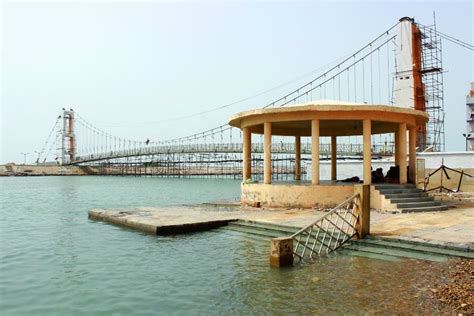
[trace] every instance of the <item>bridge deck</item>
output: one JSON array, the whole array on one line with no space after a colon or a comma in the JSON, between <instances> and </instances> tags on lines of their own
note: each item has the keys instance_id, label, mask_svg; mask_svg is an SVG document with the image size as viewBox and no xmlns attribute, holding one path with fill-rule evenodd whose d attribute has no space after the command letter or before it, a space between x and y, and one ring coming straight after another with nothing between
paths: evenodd
<instances>
[{"instance_id":1,"label":"bridge deck","mask_svg":"<svg viewBox=\"0 0 474 316\"><path fill-rule=\"evenodd\" d=\"M212 144L186 145L164 146L154 146L122 150L107 150L94 154L90 154L84 155L78 154L72 164L76 164L100 161L129 158L134 157L152 156L161 155L180 155L201 154L205 155L214 154L242 154L242 143ZM362 149L362 144L337 144L337 156L357 156L361 157ZM272 145L272 154L295 154L295 143L276 143ZM377 155L386 155L390 156L393 152L392 146L373 146L373 152ZM252 146L252 154L263 154L263 143L254 143ZM301 143L301 155L311 155L311 144L307 143ZM330 155L330 144L320 144L320 155Z\"/></svg>"}]
</instances>

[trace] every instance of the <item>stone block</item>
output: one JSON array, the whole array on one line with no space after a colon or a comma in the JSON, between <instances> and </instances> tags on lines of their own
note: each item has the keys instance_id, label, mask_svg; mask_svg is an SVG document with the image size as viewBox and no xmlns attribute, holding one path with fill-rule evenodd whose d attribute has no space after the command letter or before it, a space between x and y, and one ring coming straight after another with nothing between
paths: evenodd
<instances>
[{"instance_id":1,"label":"stone block","mask_svg":"<svg viewBox=\"0 0 474 316\"><path fill-rule=\"evenodd\" d=\"M281 237L277 238L273 238L271 241L270 250L270 264L272 267L276 267L291 266L293 263L293 242L292 238L288 237Z\"/></svg>"}]
</instances>

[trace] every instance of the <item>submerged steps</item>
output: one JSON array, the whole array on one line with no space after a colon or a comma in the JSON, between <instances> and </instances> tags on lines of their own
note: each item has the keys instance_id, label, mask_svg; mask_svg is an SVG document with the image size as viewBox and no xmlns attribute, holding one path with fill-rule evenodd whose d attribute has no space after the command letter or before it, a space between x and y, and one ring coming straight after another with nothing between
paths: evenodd
<instances>
[{"instance_id":1,"label":"submerged steps","mask_svg":"<svg viewBox=\"0 0 474 316\"><path fill-rule=\"evenodd\" d=\"M467 248L463 248L459 246L445 245L434 245L429 243L410 240L401 239L390 237L368 236L364 239L357 242L364 242L374 244L374 243L378 244L382 246L389 247L395 245L398 247L414 251L430 253L447 256L456 257L461 257L470 259L474 259L474 252Z\"/></svg>"},{"instance_id":2,"label":"submerged steps","mask_svg":"<svg viewBox=\"0 0 474 316\"><path fill-rule=\"evenodd\" d=\"M366 252L355 250L353 250L347 249L343 247L337 251L342 254L357 257L362 257L370 259L374 259L395 262L400 261L404 258L394 256L375 253Z\"/></svg>"},{"instance_id":3,"label":"submerged steps","mask_svg":"<svg viewBox=\"0 0 474 316\"><path fill-rule=\"evenodd\" d=\"M380 260L397 261L404 259L413 259L440 262L446 261L450 257L458 257L474 259L474 252L470 252L465 249L455 247L439 246L429 244L415 241L402 240L388 237L378 237L370 236L361 240L351 240L335 252L341 254ZM249 221L240 221L229 222L228 225L221 228L223 230L228 230L245 235L247 239L252 238L259 242L264 242L276 237L289 236L300 228L295 227L263 222ZM315 238L310 238L310 242L314 242Z\"/></svg>"},{"instance_id":4,"label":"submerged steps","mask_svg":"<svg viewBox=\"0 0 474 316\"><path fill-rule=\"evenodd\" d=\"M390 256L397 257L415 259L433 261L441 262L446 261L447 258L443 256L434 255L424 253L409 251L400 248L394 247L380 247L377 245L373 245L356 242L351 242L343 246L345 250L346 249L368 253Z\"/></svg>"},{"instance_id":5,"label":"submerged steps","mask_svg":"<svg viewBox=\"0 0 474 316\"><path fill-rule=\"evenodd\" d=\"M289 236L299 230L299 228L295 227L281 225L270 223L259 222L251 221L242 221L238 221L230 222L226 227L226 229L260 237L266 237L269 242L273 238L285 236ZM322 241L327 243L328 239L327 238L325 242L320 235L317 242L318 248ZM314 244L316 239L312 236L310 236L309 241L312 246ZM331 241L330 245L333 246L337 243L338 239L334 238ZM304 240L307 238L307 234L301 239Z\"/></svg>"}]
</instances>

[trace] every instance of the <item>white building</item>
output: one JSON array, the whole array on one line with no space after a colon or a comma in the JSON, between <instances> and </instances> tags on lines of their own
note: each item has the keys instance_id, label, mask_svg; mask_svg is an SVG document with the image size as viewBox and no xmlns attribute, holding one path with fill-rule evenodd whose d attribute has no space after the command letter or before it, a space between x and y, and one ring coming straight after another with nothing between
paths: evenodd
<instances>
[{"instance_id":1,"label":"white building","mask_svg":"<svg viewBox=\"0 0 474 316\"><path fill-rule=\"evenodd\" d=\"M465 134L467 145L466 143L467 151L474 151L474 82L472 82L470 91L466 98L466 134Z\"/></svg>"}]
</instances>

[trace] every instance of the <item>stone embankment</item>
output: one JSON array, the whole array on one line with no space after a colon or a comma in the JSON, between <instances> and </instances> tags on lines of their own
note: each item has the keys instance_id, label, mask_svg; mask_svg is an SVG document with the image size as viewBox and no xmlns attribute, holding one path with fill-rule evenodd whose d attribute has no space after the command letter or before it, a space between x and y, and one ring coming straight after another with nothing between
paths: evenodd
<instances>
[{"instance_id":1,"label":"stone embankment","mask_svg":"<svg viewBox=\"0 0 474 316\"><path fill-rule=\"evenodd\" d=\"M47 165L18 165L13 163L9 163L11 164L0 165L0 176L61 176L84 175L93 175L98 173L98 171L91 167L77 166Z\"/></svg>"}]
</instances>

